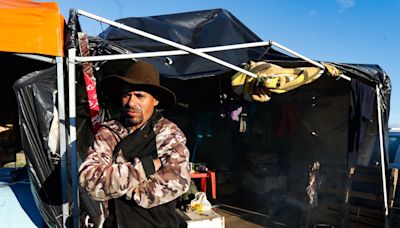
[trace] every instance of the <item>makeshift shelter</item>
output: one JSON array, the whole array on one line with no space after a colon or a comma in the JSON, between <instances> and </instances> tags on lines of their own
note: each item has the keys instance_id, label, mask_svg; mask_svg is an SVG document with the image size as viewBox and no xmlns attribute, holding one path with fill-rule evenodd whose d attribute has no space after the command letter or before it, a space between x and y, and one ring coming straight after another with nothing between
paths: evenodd
<instances>
[{"instance_id":1,"label":"makeshift shelter","mask_svg":"<svg viewBox=\"0 0 400 228\"><path fill-rule=\"evenodd\" d=\"M220 173L234 175L234 178L242 179L241 187L261 196L258 200L264 202L271 211L282 211L285 207L293 209L293 213L301 213L298 219L304 219L305 208L309 208L308 213L319 206L314 194L308 194L309 205L306 201L308 191L313 188L310 173L318 173L313 180L326 189L333 186L344 195L348 181L342 181L352 167L364 166L368 164L374 143L381 137L382 143L387 131L390 91L390 79L378 65L328 63L338 71L340 77L334 77L326 70L313 82L280 94L269 93L271 101L259 104L247 101L233 92L231 85L231 78L238 70L225 62L237 67L245 68L244 64L253 61L262 61L286 68L318 67L323 70L327 66L304 57L274 42L264 42L227 11L218 9L213 10L140 18L128 18L119 20L115 23L80 10L78 13L112 25L95 38L90 39L93 57L75 57L79 61L93 61L98 71L94 73L100 81L104 74L122 73L132 58L142 58L158 67L162 76L162 82L177 93L178 103L174 110L168 110L163 114L178 123L188 137L189 146L192 152L192 161L206 162ZM344 215L345 221L325 221L337 224L360 222ZM380 222L384 222L384 199L376 210L382 212ZM294 55L293 57L271 48L274 45ZM382 185L375 183L379 195L384 195ZM276 212L273 216L280 217L282 222L289 218ZM333 196L320 195L320 203ZM122 61L114 62L112 58L129 59ZM351 203L347 200L344 205L352 204L357 199L351 199ZM174 52L170 46L184 50ZM337 203L344 199L337 197L333 201ZM106 104L98 90L101 103ZM254 44L239 48L239 44ZM341 170L337 176L332 170ZM314 163L318 168L310 170ZM212 52L211 56L202 54ZM323 222L308 220L308 222ZM302 221L296 221L297 226Z\"/></svg>"},{"instance_id":2,"label":"makeshift shelter","mask_svg":"<svg viewBox=\"0 0 400 228\"><path fill-rule=\"evenodd\" d=\"M264 42L226 10L219 9L140 18L128 18L111 21L78 9L70 19L70 28L78 27L77 15L83 15L112 25L96 37L89 38L91 57L75 55L75 50L71 50L72 58L79 62L92 62L95 70L94 75L99 82L106 75L118 73L122 74L128 65L135 59L142 58L158 67L162 77L162 83L176 92L178 103L174 109L165 111L164 115L176 122L186 134L191 152L191 160L195 162L207 162L208 166L227 179L242 180L237 185L248 193L246 198L241 194L239 205L249 201L252 194L257 196L255 202L262 202L270 216L281 222L292 221L287 225L314 225L323 223L336 225L363 224L365 220L350 215L353 209L363 210L374 209L379 217L374 225L383 225L388 214L385 167L377 169L382 181L372 183L379 202L357 199L352 194L353 188L357 188L350 177L362 167L368 165L374 143L379 141L383 152L389 112L390 86L389 76L377 65L332 63L326 63L309 59L273 41ZM302 72L294 76L284 76L278 80L269 74L261 80L259 70L246 66L251 61L269 64L295 72ZM258 78L247 86L251 96L268 94L268 102L262 103L249 102L244 92L235 93L232 85L247 87L245 83L253 77ZM316 216L315 212L326 210L326 202L336 205L330 213L337 213L332 217ZM268 80L278 85L277 90L267 88L263 93L253 88L261 83L268 84ZM113 112L102 96L101 90L97 90L101 108ZM301 83L283 91L281 83L303 81ZM307 82L309 68L316 68L317 76ZM88 103L84 93L80 93L78 108ZM239 72L244 82L242 86L231 81ZM78 126L79 129L90 129L90 119L82 123L89 127ZM343 198L347 193L351 197ZM325 189L332 190L325 194ZM88 147L81 144L79 148Z\"/></svg>"},{"instance_id":3,"label":"makeshift shelter","mask_svg":"<svg viewBox=\"0 0 400 228\"><path fill-rule=\"evenodd\" d=\"M260 202L265 207L263 212L271 218L269 222L286 222L290 225L340 224L344 225L364 221L341 213L341 209L335 210L336 216L315 221L315 212L326 208L324 202L333 202L350 211L356 200L342 197L350 188L351 181L343 181L353 168L368 164L373 144L378 141L383 152L389 112L390 88L390 79L378 65L326 63L309 59L273 41L264 42L230 13L221 9L141 18L127 18L114 22L80 10L72 10L68 23L68 84L64 83L62 54L36 52L28 49L27 53L35 53L57 58L57 68L46 66L20 79L14 86L18 99L20 122L23 127L22 140L24 149L30 159L30 171L33 192L43 190L44 196L55 188L46 189L40 187L57 178L56 163L61 165L62 191L70 183L72 199L67 198L63 191L62 209L60 202L46 201L38 194L36 200L46 222L52 226L65 226L70 212L68 202L72 202L73 227L77 227L77 215L84 210L97 223L101 216L96 206L81 193L81 211L78 211L77 167L92 139L94 126L99 120L113 117L113 110L102 96L102 90L97 90L98 101L101 108L90 106L97 98L86 89L110 73L123 73L129 63L142 57L159 68L162 78L162 83L176 92L178 103L173 109L164 111L164 115L178 124L187 136L192 161L207 162L209 167L216 170L220 180L225 179L236 182L238 188L245 193L237 204L246 207L246 203ZM312 67L321 72L314 81L279 94L264 90L270 100L263 103L249 102L243 92L236 93L232 88L232 76L242 72L245 81L252 81L245 76L257 78L257 83L250 86L262 84L257 70L246 67L251 61L271 64L288 69ZM379 212L377 224L381 225L388 216L385 169L383 165L378 181L373 182L379 196L385 196L377 202L368 202ZM80 33L78 15L86 16L113 25L96 37L86 37ZM66 160L71 164L70 182L66 181ZM335 194L323 194L323 189L334 189ZM338 70L339 74L333 77L328 67ZM0 50L6 52L21 52L4 48ZM56 33L55 40L59 40L62 30ZM56 28L64 28L62 23L52 26ZM0 1L5 5L9 8L10 1ZM65 113L64 100L68 106L68 114ZM253 95L258 91L246 89ZM6 53L7 58L16 57Z\"/></svg>"}]
</instances>

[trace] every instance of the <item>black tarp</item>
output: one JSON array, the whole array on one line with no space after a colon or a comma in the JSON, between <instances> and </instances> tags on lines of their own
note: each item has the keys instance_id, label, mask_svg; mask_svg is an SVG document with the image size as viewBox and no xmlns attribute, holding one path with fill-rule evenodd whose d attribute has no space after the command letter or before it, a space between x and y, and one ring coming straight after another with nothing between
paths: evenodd
<instances>
[{"instance_id":1,"label":"black tarp","mask_svg":"<svg viewBox=\"0 0 400 228\"><path fill-rule=\"evenodd\" d=\"M229 12L223 9L206 10L165 15L144 17L130 17L117 20L115 21L132 27L161 37L192 48L199 48L256 42L262 41L259 37ZM230 69L195 55L191 55L171 56L167 57L172 60L172 64L168 64L169 60L165 57L151 58L145 60L156 65L163 77L177 79L192 79L196 78L218 76L230 71ZM97 36L105 41L102 45L108 45L108 49L121 53L125 53L129 52L133 53L174 50L175 48L165 44L110 26ZM281 62L280 66L307 66L309 64L268 47L257 47L217 52L209 54L235 65L240 66L244 63L249 61L266 60L272 62L276 61ZM378 65L368 64L355 64L335 63L335 65L346 73L353 77L359 77L374 84L378 84L382 85L382 93L385 104L385 109L389 110L390 101L389 103L391 89L389 77L385 73Z\"/></svg>"},{"instance_id":2,"label":"black tarp","mask_svg":"<svg viewBox=\"0 0 400 228\"><path fill-rule=\"evenodd\" d=\"M61 187L59 167L60 158L55 151L50 151L48 144L49 138L50 126L54 116L55 99L56 83L56 66L40 71L35 71L17 80L14 85L14 89L17 97L22 141L25 154L29 169L28 173L30 177L32 192L36 203L43 218L46 223L55 227L62 227L62 212L61 207L62 203L61 196Z\"/></svg>"},{"instance_id":3,"label":"black tarp","mask_svg":"<svg viewBox=\"0 0 400 228\"><path fill-rule=\"evenodd\" d=\"M18 111L16 99L13 87L14 82L21 77L33 71L47 68L50 65L47 63L31 60L8 53L0 52L0 98L1 96L0 105L2 108L0 116L0 125L4 126L7 124L13 124L13 128L11 136L6 134L8 132L1 132L0 137L0 164L5 164L3 159L7 158L15 160L16 153L22 150L19 130L18 117Z\"/></svg>"},{"instance_id":4,"label":"black tarp","mask_svg":"<svg viewBox=\"0 0 400 228\"><path fill-rule=\"evenodd\" d=\"M56 66L45 69L35 71L24 76L17 80L14 84L14 88L17 98L17 104L19 111L19 118L21 130L22 144L26 156L28 171L33 197L43 219L49 227L64 227L63 223L62 210L61 165L61 159L59 151L55 148L50 149L50 134L53 138L52 144L58 144L58 121L55 117L54 111L57 106L56 100L57 90L56 79L57 81ZM93 202L87 195L81 194L81 208L85 208L80 215L83 222L85 214L90 214L93 220L97 222L99 211L98 204ZM70 180L69 178L65 191L66 191L69 198ZM70 160L69 155L67 160Z\"/></svg>"},{"instance_id":5,"label":"black tarp","mask_svg":"<svg viewBox=\"0 0 400 228\"><path fill-rule=\"evenodd\" d=\"M54 112L57 108L57 71L55 65L45 63L8 54L4 61L9 63L8 67L12 66L9 71L13 72L9 78L15 77L19 78L9 86L14 89L16 97L16 102L9 103L18 109L18 114L14 113L15 117L18 117L20 128L22 146L26 157L28 173L31 184L31 188L35 202L43 219L49 227L63 227L62 218L61 163L61 159L59 151L54 145L58 145L58 137L59 133L58 124L58 119L53 119L56 117ZM81 202L81 212L79 216L82 221L88 213L92 219L97 225L100 214L99 204L90 199L87 195L81 194L80 198ZM66 187L67 197L70 197L69 191L70 187L70 177ZM9 100L13 101L12 97L7 96ZM78 128L78 134L83 130ZM27 70L32 72L27 74ZM79 118L77 123L81 123ZM21 67L27 64L27 67ZM67 161L71 158L68 156Z\"/></svg>"},{"instance_id":6,"label":"black tarp","mask_svg":"<svg viewBox=\"0 0 400 228\"><path fill-rule=\"evenodd\" d=\"M252 42L260 42L262 40L227 10L220 9L207 10L175 14L138 18L133 17L116 20L118 22L132 27L161 37L192 48L200 48ZM166 64L170 61L163 57L147 59L148 61L156 65L164 77L184 79L191 79L201 77L206 77L220 75L230 69L195 55L183 55L181 56L173 56L167 57L172 60L172 64ZM132 52L143 52L177 50L171 46L113 27L109 27L99 35L99 37L128 50ZM209 54L235 65L240 65L250 59L259 59L263 57L267 49L265 46L260 48L249 48L210 53ZM280 59L288 57L277 52L273 52L268 55L268 59Z\"/></svg>"}]
</instances>

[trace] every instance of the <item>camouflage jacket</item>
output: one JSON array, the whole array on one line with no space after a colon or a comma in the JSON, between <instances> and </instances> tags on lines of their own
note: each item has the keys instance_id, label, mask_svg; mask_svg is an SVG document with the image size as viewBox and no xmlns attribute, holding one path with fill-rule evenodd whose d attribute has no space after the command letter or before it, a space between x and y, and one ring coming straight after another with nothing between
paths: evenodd
<instances>
[{"instance_id":1,"label":"camouflage jacket","mask_svg":"<svg viewBox=\"0 0 400 228\"><path fill-rule=\"evenodd\" d=\"M145 208L149 208L169 202L177 198L188 190L190 181L190 176L188 168L189 151L186 146L186 138L179 128L175 124L163 117L154 124L157 154L162 164L160 169L153 174L146 176L141 160L139 158L135 158L130 162L125 159L121 152L113 159L113 150L120 140L125 137L130 133L120 122L113 120L104 123L95 136L94 144L89 148L87 158L81 165L79 169L79 183L89 194L92 198L99 201L103 201L114 198L123 197L135 200L138 205Z\"/></svg>"}]
</instances>

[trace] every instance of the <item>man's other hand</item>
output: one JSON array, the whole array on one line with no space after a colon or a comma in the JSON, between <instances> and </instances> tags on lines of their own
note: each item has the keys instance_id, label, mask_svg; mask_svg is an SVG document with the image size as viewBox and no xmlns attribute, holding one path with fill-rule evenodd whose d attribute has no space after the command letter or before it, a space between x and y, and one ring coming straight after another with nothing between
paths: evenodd
<instances>
[{"instance_id":1,"label":"man's other hand","mask_svg":"<svg viewBox=\"0 0 400 228\"><path fill-rule=\"evenodd\" d=\"M159 170L161 166L161 162L160 159L156 158L158 159L153 159L153 163L155 168L155 171L158 171Z\"/></svg>"}]
</instances>

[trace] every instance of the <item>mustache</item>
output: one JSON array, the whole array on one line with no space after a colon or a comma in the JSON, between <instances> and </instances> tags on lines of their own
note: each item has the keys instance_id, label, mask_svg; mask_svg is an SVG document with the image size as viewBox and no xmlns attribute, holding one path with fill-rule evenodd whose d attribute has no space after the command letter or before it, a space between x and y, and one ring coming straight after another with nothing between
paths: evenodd
<instances>
[{"instance_id":1,"label":"mustache","mask_svg":"<svg viewBox=\"0 0 400 228\"><path fill-rule=\"evenodd\" d=\"M123 111L130 111L137 112L141 112L141 108L138 106L132 106L134 107L129 106L125 106L124 108L123 106Z\"/></svg>"}]
</instances>

